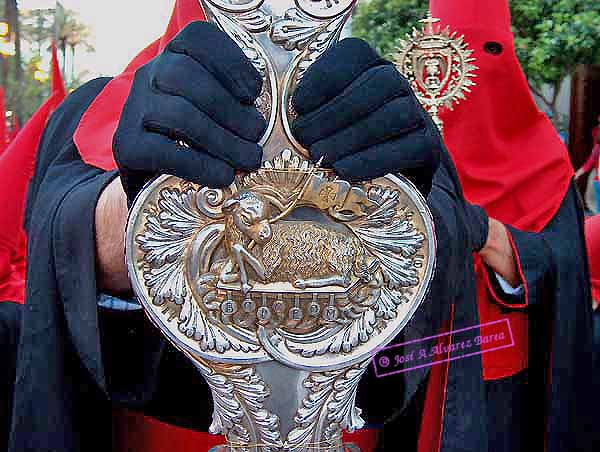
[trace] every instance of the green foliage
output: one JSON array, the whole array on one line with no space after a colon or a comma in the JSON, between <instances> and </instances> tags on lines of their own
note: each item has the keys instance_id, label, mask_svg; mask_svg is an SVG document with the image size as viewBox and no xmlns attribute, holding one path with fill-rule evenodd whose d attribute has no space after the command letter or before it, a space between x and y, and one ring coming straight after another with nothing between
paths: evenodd
<instances>
[{"instance_id":1,"label":"green foliage","mask_svg":"<svg viewBox=\"0 0 600 452\"><path fill-rule=\"evenodd\" d=\"M54 9L38 9L36 10L24 11L20 14L21 20L21 33L23 40L31 44L34 50L39 56L48 47L55 32L55 18Z\"/></svg>"},{"instance_id":2,"label":"green foliage","mask_svg":"<svg viewBox=\"0 0 600 452\"><path fill-rule=\"evenodd\" d=\"M414 26L419 26L418 21L426 16L429 1L425 0L370 0L360 4L353 18L352 28L354 36L364 39L376 48L382 55L389 56L393 53L400 39L410 32Z\"/></svg>"},{"instance_id":3,"label":"green foliage","mask_svg":"<svg viewBox=\"0 0 600 452\"><path fill-rule=\"evenodd\" d=\"M524 70L532 84L538 88L546 83L558 88L567 75L572 73L578 64L592 64L600 62L600 1L594 0L510 0L513 28L515 35L516 50Z\"/></svg>"},{"instance_id":4,"label":"green foliage","mask_svg":"<svg viewBox=\"0 0 600 452\"><path fill-rule=\"evenodd\" d=\"M19 81L14 77L14 70L15 58L12 57L3 63L8 65L8 75L3 82L3 86L5 91L5 102L6 110L15 112L22 121L30 117L32 113L36 110L47 95L49 90L49 83L41 84L33 79L34 68L30 72L27 65L23 74L23 78Z\"/></svg>"},{"instance_id":5,"label":"green foliage","mask_svg":"<svg viewBox=\"0 0 600 452\"><path fill-rule=\"evenodd\" d=\"M5 57L0 59L0 73L5 92L7 110L11 110L17 114L22 124L28 119L48 96L50 91L50 79L40 82L34 78L35 71L39 69L49 73L50 69L48 65L51 42L55 39L64 64L67 51L74 56L76 48L85 48L89 53L94 50L89 43L89 31L86 25L81 22L77 14L71 10L65 9L59 4L58 9L45 9L29 11L20 11L19 17L21 45L25 50L19 62L16 56ZM68 78L67 89L77 88L81 83L81 77L86 74L72 74ZM0 0L0 11L3 7L5 0ZM17 71L17 64L23 70Z\"/></svg>"},{"instance_id":6,"label":"green foliage","mask_svg":"<svg viewBox=\"0 0 600 452\"><path fill-rule=\"evenodd\" d=\"M40 82L34 79L35 70L40 66L41 60L38 56L32 58L25 64L21 86L16 92L20 96L21 105L21 111L22 119L25 120L31 116L47 98L50 92L50 79L44 82ZM11 94L15 93L15 90L9 85L8 90Z\"/></svg>"},{"instance_id":7,"label":"green foliage","mask_svg":"<svg viewBox=\"0 0 600 452\"><path fill-rule=\"evenodd\" d=\"M7 70L3 76L2 83L5 93L5 106L7 111L13 111L19 118L22 124L31 117L31 116L48 96L50 89L50 81L41 82L35 79L34 75L40 63L40 57L36 56L21 61L22 71L20 78L16 78L14 68L17 63L16 57L3 58L3 65L7 65ZM45 70L49 70L43 64L39 66Z\"/></svg>"},{"instance_id":8,"label":"green foliage","mask_svg":"<svg viewBox=\"0 0 600 452\"><path fill-rule=\"evenodd\" d=\"M581 64L600 64L600 0L509 0L511 11L517 54L533 90L553 114L554 121L558 123L560 119L556 109L558 96L563 81ZM418 26L418 20L426 15L428 0L369 0L360 5L354 17L353 28L355 36L365 39L383 54L389 56L398 44L399 40L414 26ZM542 91L544 85L550 85L550 90Z\"/></svg>"}]
</instances>

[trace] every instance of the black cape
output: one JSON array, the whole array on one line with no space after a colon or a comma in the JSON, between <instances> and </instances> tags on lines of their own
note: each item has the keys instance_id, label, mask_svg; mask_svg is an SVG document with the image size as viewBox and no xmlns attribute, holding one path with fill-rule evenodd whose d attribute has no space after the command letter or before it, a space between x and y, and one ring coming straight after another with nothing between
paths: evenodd
<instances>
[{"instance_id":1,"label":"black cape","mask_svg":"<svg viewBox=\"0 0 600 452\"><path fill-rule=\"evenodd\" d=\"M576 186L572 184L565 196L557 213L540 233L527 233L508 227L513 239L529 293L526 309L529 321L529 367L526 372L503 381L488 382L487 388L490 417L490 434L496 441L498 452L521 450L514 444L529 444L527 449L554 452L570 450L585 451L597 450L600 445L597 428L594 424L594 412L597 401L597 393L594 389L593 358L593 339L591 293L588 264L584 236L584 208ZM510 311L512 303L520 304L523 300L513 300L505 297L505 310ZM515 394L522 394L521 400L515 399ZM502 434L509 430L513 435Z\"/></svg>"},{"instance_id":2,"label":"black cape","mask_svg":"<svg viewBox=\"0 0 600 452\"><path fill-rule=\"evenodd\" d=\"M1 359L0 370L0 450L6 450L8 443L8 437L10 429L16 365L17 346L19 337L20 318L22 305L13 302L0 300L0 355Z\"/></svg>"},{"instance_id":3,"label":"black cape","mask_svg":"<svg viewBox=\"0 0 600 452\"><path fill-rule=\"evenodd\" d=\"M138 409L169 422L203 431L207 430L212 409L208 388L189 363L168 345L140 311L116 312L99 308L95 274L94 210L100 192L118 174L103 171L85 164L79 155L72 138L81 116L110 79L99 79L88 83L70 95L53 115L43 136L29 193L25 224L29 239L26 302L23 317L16 382L14 417L10 441L10 452L111 450L111 405L116 404ZM444 153L428 201L434 217L438 245L438 268L428 298L397 341L420 338L435 334L448 319L453 305L455 329L478 325L472 253L477 232L470 230L463 197L451 159ZM442 451L487 450L486 391L483 383L480 357L452 361L450 368ZM382 450L398 451L398 444L406 444L406 428L398 428L403 415L423 391L429 370L421 369L403 375L375 380L372 371L361 385L359 403L369 424L385 423ZM582 280L562 273L552 279L561 289L550 305L555 306L570 293L568 303L586 303L584 289L573 287ZM583 327L569 316L567 323L562 326L556 341L584 340ZM571 246L566 252L572 257L567 266L579 268L583 279L586 275L583 247ZM573 406L572 394L558 392L555 397L559 406L566 400L569 413L576 413L580 406ZM580 370L572 347L562 355L568 362L567 375ZM185 403L171 393L174 387L194 403ZM406 425L411 432L416 424L414 415Z\"/></svg>"}]
</instances>

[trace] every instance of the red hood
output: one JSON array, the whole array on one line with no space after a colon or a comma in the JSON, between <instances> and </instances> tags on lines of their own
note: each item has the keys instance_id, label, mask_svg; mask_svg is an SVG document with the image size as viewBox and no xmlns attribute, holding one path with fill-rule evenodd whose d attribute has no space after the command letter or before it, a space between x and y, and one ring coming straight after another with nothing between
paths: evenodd
<instances>
[{"instance_id":1,"label":"red hood","mask_svg":"<svg viewBox=\"0 0 600 452\"><path fill-rule=\"evenodd\" d=\"M432 15L441 19L442 24L465 36L465 40L474 51L475 65L479 67L472 92L467 95L467 100L454 107L453 111L443 111L441 117L444 122L444 140L455 162L467 199L484 207L491 216L521 229L539 231L547 224L557 211L567 191L573 172L566 147L546 115L539 111L532 97L526 79L515 54L513 35L510 28L510 14L507 0L430 0ZM495 55L486 51L485 45L490 42L500 43L503 52Z\"/></svg>"}]
</instances>

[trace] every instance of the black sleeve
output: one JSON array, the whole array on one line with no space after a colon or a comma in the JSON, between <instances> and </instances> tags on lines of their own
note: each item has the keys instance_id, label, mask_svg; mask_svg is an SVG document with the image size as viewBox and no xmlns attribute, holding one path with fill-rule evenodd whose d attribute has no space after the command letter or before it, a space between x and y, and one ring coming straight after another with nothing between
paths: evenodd
<instances>
[{"instance_id":1,"label":"black sleeve","mask_svg":"<svg viewBox=\"0 0 600 452\"><path fill-rule=\"evenodd\" d=\"M492 300L507 309L523 309L545 303L546 300L553 300L555 295L553 291L557 288L581 284L585 281L584 263L586 259L585 250L582 246L578 218L583 214L580 210L575 187L570 187L555 215L541 232L528 232L506 225L511 245L515 256L520 282L525 290L523 296L512 296L504 293L497 282L491 269L487 268L486 281Z\"/></svg>"},{"instance_id":2,"label":"black sleeve","mask_svg":"<svg viewBox=\"0 0 600 452\"><path fill-rule=\"evenodd\" d=\"M442 150L439 167L434 176L432 190L427 200L434 219L437 243L436 261L436 272L427 298L404 331L404 341L422 341L442 333L449 333L450 343L459 343L471 335L476 335L477 327L480 323L477 306L476 278L474 269L473 254L481 245L487 234L487 228L481 224L486 219L478 212L479 208L470 204L465 200L454 164L446 150ZM407 450L417 450L418 435L424 423L442 423L441 447L450 450L479 450L486 438L485 395L481 357L478 345L473 344L468 359L456 359L449 361L445 367L445 383L443 393L444 414L442 419L435 418L435 413L425 412L426 395L430 385L441 385L443 381L429 379L431 368L412 369L404 374L405 401L409 403L403 413L390 421L384 428L382 450L396 450L398 444L406 445ZM380 400L390 400L384 394ZM470 332L462 333L466 328ZM394 392L388 388L388 394Z\"/></svg>"},{"instance_id":3,"label":"black sleeve","mask_svg":"<svg viewBox=\"0 0 600 452\"><path fill-rule=\"evenodd\" d=\"M50 165L67 145L72 144L72 138L83 114L95 98L111 79L107 78L98 78L87 83L68 96L66 100L60 105L52 115L44 131L36 157L35 172L29 185L29 191L27 199L25 217L25 225L27 229L37 195Z\"/></svg>"},{"instance_id":4,"label":"black sleeve","mask_svg":"<svg viewBox=\"0 0 600 452\"><path fill-rule=\"evenodd\" d=\"M518 295L509 294L504 291L497 280L494 271L486 265L486 271L483 275L491 300L506 309L525 309L529 306L536 305L544 297L543 293L547 290L555 271L554 260L551 249L543 233L524 232L508 225L506 225L510 243L515 257L519 279L518 285L523 288L523 292Z\"/></svg>"},{"instance_id":5,"label":"black sleeve","mask_svg":"<svg viewBox=\"0 0 600 452\"><path fill-rule=\"evenodd\" d=\"M437 245L436 258L436 272L427 297L404 330L392 343L399 343L424 340L445 332L450 324L455 331L479 324L476 301L475 277L472 254L479 241L469 226L466 202L450 156L444 153L439 167L434 176L432 189L427 200L434 222ZM430 367L412 369L404 373L376 378L372 367L360 385L358 406L364 410L369 424L384 424L377 451L397 450L399 443L408 450L416 450L419 431L423 417L423 408ZM480 430L483 416L463 416L465 412L478 413L483 405L481 359L475 356L465 360L457 360L449 364L448 393L446 402L449 414L444 421L451 423L450 431L469 432L468 438L479 438L474 432ZM429 346L431 342L422 342Z\"/></svg>"},{"instance_id":6,"label":"black sleeve","mask_svg":"<svg viewBox=\"0 0 600 452\"><path fill-rule=\"evenodd\" d=\"M508 226L509 233L526 296L515 298L502 296L491 289L492 299L508 311L518 309L527 310L529 325L529 374L532 391L538 390L540 403L546 400L547 423L546 427L549 450L590 450L596 430L594 426L594 402L597 391L593 389L592 354L592 314L588 264L584 238L583 207L576 188L573 184L568 190L556 214L540 233L524 232Z\"/></svg>"},{"instance_id":7,"label":"black sleeve","mask_svg":"<svg viewBox=\"0 0 600 452\"><path fill-rule=\"evenodd\" d=\"M0 299L0 357L1 361L0 368L0 449L5 450L7 446L12 413L12 397L14 390L16 359L19 333L20 319L22 305Z\"/></svg>"},{"instance_id":8,"label":"black sleeve","mask_svg":"<svg viewBox=\"0 0 600 452\"><path fill-rule=\"evenodd\" d=\"M28 258L26 304L23 313L15 394L15 410L10 447L11 452L52 451L110 450L110 400L113 393L110 383L114 378L106 373L105 362L114 353L108 346L103 349L100 331L95 272L95 208L98 197L106 185L117 175L115 171L107 172L85 164L82 160L72 138L82 115L110 79L99 79L88 83L68 97L50 119L41 142L36 163L36 171L29 190L25 223L28 235ZM137 322L141 326L121 346L129 352L117 351L136 357L128 367L121 366L120 371L128 373L138 386L119 390L135 403L141 401L149 390L140 381L145 382L142 367L160 355L160 340L144 343L146 322Z\"/></svg>"},{"instance_id":9,"label":"black sleeve","mask_svg":"<svg viewBox=\"0 0 600 452\"><path fill-rule=\"evenodd\" d=\"M549 396L547 425L549 450L594 450L593 444L598 444L598 430L595 426L597 391L593 386L592 355L592 310L591 291L587 255L584 237L584 225L583 204L573 183L566 194L556 215L540 234L551 253L551 267L543 285L536 286L537 295L529 307L530 325L530 357L533 361L537 355L545 358L543 365L536 366L535 360L531 365L535 373L531 378L539 382L546 380Z\"/></svg>"}]
</instances>

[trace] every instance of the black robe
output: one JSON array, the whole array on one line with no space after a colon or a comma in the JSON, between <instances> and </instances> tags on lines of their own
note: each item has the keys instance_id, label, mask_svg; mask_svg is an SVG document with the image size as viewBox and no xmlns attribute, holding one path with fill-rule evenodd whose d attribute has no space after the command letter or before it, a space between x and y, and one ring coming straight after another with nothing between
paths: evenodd
<instances>
[{"instance_id":1,"label":"black robe","mask_svg":"<svg viewBox=\"0 0 600 452\"><path fill-rule=\"evenodd\" d=\"M524 307L524 298L505 295L489 268L491 289L507 313L514 309L527 310L529 330L529 368L509 378L485 382L483 397L480 384L474 380L481 371L481 362L470 358L451 362L447 383L440 451L518 452L543 451L548 452L600 450L600 434L594 422L598 396L595 381L600 380L593 372L593 348L590 279L584 239L583 208L576 186L572 184L565 196L557 213L540 233L523 232L507 225L514 244L517 259L524 278L521 283L528 289ZM396 422L396 429L388 429L392 434L391 444L409 444L406 450L416 450L417 435L407 429L419 430L420 422L413 422L422 416L427 380L423 379L419 390L404 414ZM461 287L466 291L455 305L455 331L478 323L477 308L472 305L474 283L469 269L464 275L467 282ZM436 180L456 181L453 170L436 174ZM427 200L435 216L439 215L435 195ZM461 342L455 333L453 343ZM436 217L436 228L442 223ZM461 187L455 186L456 194Z\"/></svg>"},{"instance_id":2,"label":"black robe","mask_svg":"<svg viewBox=\"0 0 600 452\"><path fill-rule=\"evenodd\" d=\"M583 231L583 205L574 183L566 194L556 215L540 233L529 233L507 226L514 243L517 259L524 278L522 284L527 287L527 306L523 308L523 297L506 296L489 269L491 288L507 313L514 309L527 310L529 329L529 368L509 378L485 382L483 397L480 384L474 380L482 365L471 358L451 362L447 383L440 451L516 452L535 451L551 452L600 450L600 435L595 423L594 411L598 403L597 377L593 372L591 299L589 273ZM410 406L396 422L396 429L388 429L393 435L390 444L408 444L407 450L416 450L417 435L412 433L421 426L413 421L422 417L427 380L425 378ZM468 297L463 296L455 306L454 330L478 324L477 308L471 305L471 297L475 297L472 284L468 283L462 287L470 291ZM431 197L427 200L436 216L435 200ZM452 341L460 343L460 336Z\"/></svg>"},{"instance_id":3,"label":"black robe","mask_svg":"<svg viewBox=\"0 0 600 452\"><path fill-rule=\"evenodd\" d=\"M593 451L600 447L598 430L594 423L594 413L597 397L594 387L593 362L593 341L591 293L588 264L584 238L584 209L576 186L572 184L565 196L557 213L540 233L525 233L509 227L528 290L527 310L529 323L529 369L508 379L488 382L487 387L490 433L496 447L493 451L544 450L548 452L571 451ZM521 304L523 300L514 300L504 297L506 311L510 311L512 303Z\"/></svg>"},{"instance_id":4,"label":"black robe","mask_svg":"<svg viewBox=\"0 0 600 452\"><path fill-rule=\"evenodd\" d=\"M6 450L8 443L8 437L10 429L14 388L17 348L19 335L20 317L22 305L8 301L0 301L0 355L1 359L0 370L0 450Z\"/></svg>"},{"instance_id":5,"label":"black robe","mask_svg":"<svg viewBox=\"0 0 600 452\"><path fill-rule=\"evenodd\" d=\"M95 273L94 212L100 192L117 174L86 165L80 158L72 137L82 114L109 80L99 79L88 83L68 97L54 114L48 124L38 152L35 175L30 186L26 215L28 242L27 287L16 382L14 419L10 444L10 452L110 450L112 403L136 408L166 421L203 431L207 430L212 409L208 387L184 358L169 345L146 319L141 311L115 312L98 307ZM458 179L450 158L444 153L428 202L434 216L438 246L438 268L428 298L398 340L419 338L437 333L454 308L454 328L478 325L472 253L474 244ZM451 362L450 368L443 443L445 451L485 451L487 442L486 391L483 383L480 356ZM567 323L555 322L560 328L555 343L568 342L572 347L563 348L560 357L568 361L567 377L559 382L572 388L575 381L582 384L575 346L587 347L585 330L573 306L575 299L583 305L587 302L585 288L573 286L587 277L583 247L571 246L562 252L569 256L567 265L561 268L563 254L559 254L553 268L544 273L560 290L545 303L554 307L555 316L566 316ZM385 423L382 450L394 451L406 443L405 432L413 430L414 416L404 428L398 428L403 407L414 405L427 377L427 368L402 375L374 380L372 372L362 383L359 403L369 424ZM574 395L556 391L553 401L560 407L566 402L569 414L581 411L581 406L574 405ZM575 243L581 241L577 224L569 224ZM567 267L576 268L577 278L563 272ZM173 395L173 388L184 395L186 402Z\"/></svg>"}]
</instances>

